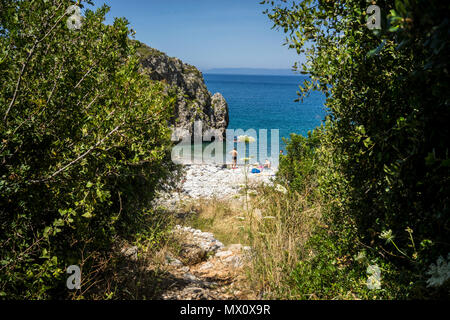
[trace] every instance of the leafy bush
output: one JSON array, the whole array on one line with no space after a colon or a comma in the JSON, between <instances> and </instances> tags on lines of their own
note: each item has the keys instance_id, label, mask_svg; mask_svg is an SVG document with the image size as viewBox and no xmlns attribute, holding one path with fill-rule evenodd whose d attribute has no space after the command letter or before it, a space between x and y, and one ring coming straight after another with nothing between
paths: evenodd
<instances>
[{"instance_id":1,"label":"leafy bush","mask_svg":"<svg viewBox=\"0 0 450 320\"><path fill-rule=\"evenodd\" d=\"M300 72L311 75L301 88L300 98L305 97L311 89L321 90L327 97L327 106L331 123L327 129L328 133L317 139L314 135L307 138L293 137L288 148L290 154L281 161L280 172L295 190L300 190L312 182L327 205L322 217L329 230L323 237L313 237L311 242L317 253L317 262L325 265L307 269L326 278L335 272L328 262L331 251L337 260L367 250L369 259L378 263L392 282L383 281L384 297L397 298L424 298L447 296L448 282L440 287L427 287L428 267L440 257L449 253L449 191L450 167L448 142L449 96L448 60L449 44L448 4L441 1L412 1L382 1L377 3L387 15L384 20L384 29L373 31L365 27L368 1L304 1L291 3L270 1L274 6L267 12L276 27L282 28L288 35L288 45L299 53L305 53L307 62L297 68ZM328 170L312 165L316 160L316 153L324 143L333 147L328 149ZM315 288L324 293L339 277L333 276L333 280ZM342 286L349 282L350 272L342 273ZM340 250L323 250L331 243ZM307 270L301 260L298 274ZM352 291L357 292L359 287L355 284Z\"/></svg>"},{"instance_id":2,"label":"leafy bush","mask_svg":"<svg viewBox=\"0 0 450 320\"><path fill-rule=\"evenodd\" d=\"M171 115L174 98L164 93L163 85L149 80L138 73L139 64L135 46L129 39L132 34L125 19L116 19L112 25L102 24L109 7L104 6L96 11L86 10L81 31L68 30L66 9L71 5L72 1L29 1L7 0L0 3L0 77L2 81L0 89L0 258L0 294L9 298L42 299L68 296L65 287L65 271L68 266L82 262L83 275L93 271L98 255L109 252L117 238L133 239L140 229L149 226L145 221L152 221L149 205L156 192L171 175L173 167L170 157L170 132L167 123Z\"/></svg>"},{"instance_id":3,"label":"leafy bush","mask_svg":"<svg viewBox=\"0 0 450 320\"><path fill-rule=\"evenodd\" d=\"M313 133L308 131L308 136L304 137L301 135L291 134L290 140L285 139L287 155L280 157L280 163L278 175L288 181L291 188L295 190L303 190L311 185L316 177L317 162L318 160L315 154L316 148L320 142L320 140L317 134L318 130L314 130Z\"/></svg>"}]
</instances>

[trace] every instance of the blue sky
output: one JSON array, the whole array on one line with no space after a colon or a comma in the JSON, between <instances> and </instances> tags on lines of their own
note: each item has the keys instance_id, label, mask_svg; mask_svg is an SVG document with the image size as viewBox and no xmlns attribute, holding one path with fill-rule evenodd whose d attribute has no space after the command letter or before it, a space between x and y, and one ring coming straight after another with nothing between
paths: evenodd
<instances>
[{"instance_id":1,"label":"blue sky","mask_svg":"<svg viewBox=\"0 0 450 320\"><path fill-rule=\"evenodd\" d=\"M107 17L107 23L111 23L114 17L126 17L129 21L131 26L136 32L136 39L199 68L203 71L212 68L263 68L290 69L299 58L295 51L283 46L285 36L282 31L272 30L272 23L267 16L262 14L264 7L259 4L260 0L94 0L95 6L100 6L105 3L110 6L111 10Z\"/></svg>"}]
</instances>

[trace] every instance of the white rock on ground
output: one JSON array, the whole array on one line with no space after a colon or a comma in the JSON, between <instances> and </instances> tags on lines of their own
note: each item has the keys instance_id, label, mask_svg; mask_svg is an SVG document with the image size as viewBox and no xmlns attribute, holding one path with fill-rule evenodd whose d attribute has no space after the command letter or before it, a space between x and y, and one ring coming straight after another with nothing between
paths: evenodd
<instances>
[{"instance_id":1,"label":"white rock on ground","mask_svg":"<svg viewBox=\"0 0 450 320\"><path fill-rule=\"evenodd\" d=\"M178 225L173 231L175 236L181 236L181 249L178 255L180 260L169 256L165 259L174 280L169 289L162 294L162 299L190 300L195 299L240 299L257 298L252 292L243 294L238 290L232 290L242 276L240 270L251 256L252 252L251 248L240 244L234 244L226 247L210 233L192 228ZM214 165L185 165L185 176L178 188L178 192L161 195L155 204L162 205L175 210L180 200L197 199L210 199L214 198L225 199L239 195L245 183L245 175L244 168L229 169ZM273 185L273 181L276 171L267 169L258 174L248 173L248 185L253 186L259 184ZM252 167L248 167L249 172Z\"/></svg>"},{"instance_id":2,"label":"white rock on ground","mask_svg":"<svg viewBox=\"0 0 450 320\"><path fill-rule=\"evenodd\" d=\"M217 165L206 164L196 165L192 164L190 165L185 165L186 174L179 187L180 193L174 193L168 196L169 201L177 201L189 198L197 199L202 198L210 199L213 198L230 198L238 194L245 184L245 170L243 166L236 169L223 168ZM248 185L263 184L272 185L276 171L271 169L264 169L261 173L255 174L250 172L252 167L248 166Z\"/></svg>"},{"instance_id":3,"label":"white rock on ground","mask_svg":"<svg viewBox=\"0 0 450 320\"><path fill-rule=\"evenodd\" d=\"M219 240L215 239L213 234L208 232L203 232L190 227L185 227L178 225L174 227L174 232L179 233L186 233L191 235L195 241L196 245L197 245L208 253L211 252L217 252L225 246Z\"/></svg>"}]
</instances>

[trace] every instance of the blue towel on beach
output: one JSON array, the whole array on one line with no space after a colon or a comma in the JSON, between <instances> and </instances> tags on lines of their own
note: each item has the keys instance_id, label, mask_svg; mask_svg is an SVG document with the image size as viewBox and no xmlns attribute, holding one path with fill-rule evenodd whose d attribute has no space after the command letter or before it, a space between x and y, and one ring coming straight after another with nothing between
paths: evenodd
<instances>
[{"instance_id":1,"label":"blue towel on beach","mask_svg":"<svg viewBox=\"0 0 450 320\"><path fill-rule=\"evenodd\" d=\"M251 172L252 173L260 173L261 171L255 168L253 168Z\"/></svg>"}]
</instances>

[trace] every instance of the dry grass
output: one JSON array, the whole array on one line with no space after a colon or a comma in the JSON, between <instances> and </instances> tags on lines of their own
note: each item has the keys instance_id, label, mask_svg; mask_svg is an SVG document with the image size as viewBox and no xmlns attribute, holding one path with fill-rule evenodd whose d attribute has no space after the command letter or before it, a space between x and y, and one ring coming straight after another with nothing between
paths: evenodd
<instances>
[{"instance_id":1,"label":"dry grass","mask_svg":"<svg viewBox=\"0 0 450 320\"><path fill-rule=\"evenodd\" d=\"M295 193L285 194L271 187L251 187L247 203L244 196L226 200L196 200L182 204L181 211L186 213L180 222L206 232L212 232L216 238L226 245L239 243L251 247L251 260L246 266L238 286L247 290L256 296L268 299L294 299L298 298L292 290L293 286L289 282L290 276L300 259L305 256L304 247L320 217L321 208L319 204L311 204L306 201L306 195ZM169 252L177 257L180 241L169 236L155 246L155 242L148 239L139 242L139 253L135 258L122 256L120 252L123 247L117 248L101 269L100 278L93 277L96 289L83 298L104 299L153 299L158 298L170 279L165 266L166 256ZM132 244L124 244L127 248Z\"/></svg>"},{"instance_id":2,"label":"dry grass","mask_svg":"<svg viewBox=\"0 0 450 320\"><path fill-rule=\"evenodd\" d=\"M164 266L164 259L167 248L163 247L158 250L152 250L144 251L140 247L136 253L126 257L119 248L110 253L109 257L96 258L99 262L94 266L89 274L83 274L81 290L74 291L69 298L73 300L107 300L111 299L116 300L149 300L158 298L161 291L161 284L166 277L166 273L162 267ZM125 244L123 248L131 248L132 244Z\"/></svg>"},{"instance_id":3,"label":"dry grass","mask_svg":"<svg viewBox=\"0 0 450 320\"><path fill-rule=\"evenodd\" d=\"M152 216L152 221L143 221L143 232L138 232L134 241L117 238L114 246L109 252L95 252L87 256L80 254L84 257L80 266L83 270L83 266L88 266L89 272L82 271L82 277L81 290L73 291L68 298L75 300L87 299L92 300L106 300L110 299L129 300L145 300L158 299L162 289L162 285L168 276L165 269L167 253L176 251L177 244L172 238L170 231L174 221L169 212L158 210Z\"/></svg>"},{"instance_id":4,"label":"dry grass","mask_svg":"<svg viewBox=\"0 0 450 320\"><path fill-rule=\"evenodd\" d=\"M258 197L252 201L252 210L260 210L263 217L251 226L249 231L251 240L250 245L253 251L252 263L248 274L255 289L263 293L265 298L296 298L294 293L290 291L290 286L286 284L291 273L295 268L306 243L320 217L321 208L319 204L309 205L303 196L297 193L291 194L284 194L271 188L260 188Z\"/></svg>"},{"instance_id":5,"label":"dry grass","mask_svg":"<svg viewBox=\"0 0 450 320\"><path fill-rule=\"evenodd\" d=\"M286 282L299 261L304 245L320 216L320 206L308 204L304 196L297 194L285 194L270 187L252 187L247 203L244 196L226 200L197 200L184 203L180 211L190 213L184 216L182 223L204 231L213 233L215 237L226 245L236 244L249 245L252 249L252 258L246 269L245 287L249 287L256 295L266 298L295 298ZM87 297L95 299L153 299L159 297L167 274L164 267L167 253L177 254L179 242L169 237L158 243L156 250L154 241L140 240L138 255L134 259L123 257L120 253L121 248L117 248L110 258L101 269L99 282L93 285L98 288Z\"/></svg>"},{"instance_id":6,"label":"dry grass","mask_svg":"<svg viewBox=\"0 0 450 320\"><path fill-rule=\"evenodd\" d=\"M249 196L248 211L244 198L229 200L199 200L187 204L185 209L195 213L188 219L187 224L207 232L211 232L226 245L236 243L251 246L253 254L251 262L247 271L247 275L254 291L263 293L265 298L280 298L291 299L296 298L287 283L290 274L295 268L304 249L304 245L320 218L321 207L318 203L312 204L305 200L306 196L297 193L285 194L270 187L258 187L249 193L257 193L253 196Z\"/></svg>"},{"instance_id":7,"label":"dry grass","mask_svg":"<svg viewBox=\"0 0 450 320\"><path fill-rule=\"evenodd\" d=\"M244 244L248 244L249 240L246 231L247 224L244 218L245 218L246 214L243 208L242 200L238 199L231 200L199 200L185 204L184 210L187 210L193 213L187 219L186 224L206 232L212 232L218 240L226 245L238 243Z\"/></svg>"}]
</instances>

